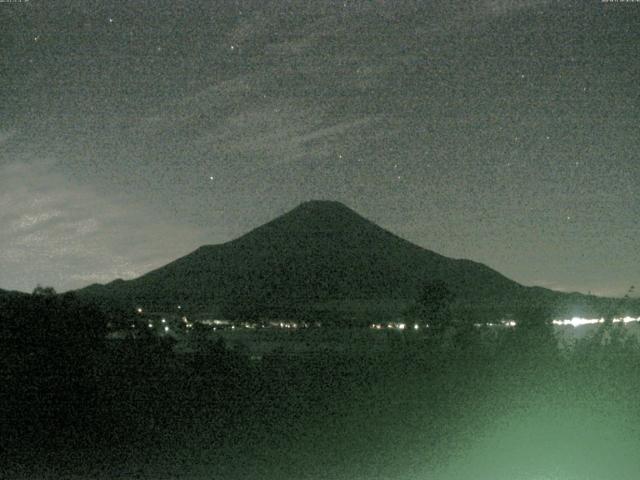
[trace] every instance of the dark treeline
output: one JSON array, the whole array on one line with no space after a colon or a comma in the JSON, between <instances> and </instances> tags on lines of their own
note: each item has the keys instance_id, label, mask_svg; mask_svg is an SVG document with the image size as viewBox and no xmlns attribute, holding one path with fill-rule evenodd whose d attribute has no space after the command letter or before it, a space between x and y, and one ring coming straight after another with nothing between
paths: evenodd
<instances>
[{"instance_id":1,"label":"dark treeline","mask_svg":"<svg viewBox=\"0 0 640 480\"><path fill-rule=\"evenodd\" d=\"M193 353L176 353L173 342L150 334L119 341L105 340L108 330L129 325L126 313L96 308L71 296L38 288L33 295L11 295L0 297L0 340L1 344L3 472L7 478L30 478L38 474L76 475L87 478L397 478L446 461L474 445L506 411L525 413L537 409L550 416L578 405L589 411L604 411L639 420L635 391L640 391L640 350L637 340L621 325L605 323L567 349L561 347L548 317L537 309L528 309L514 329L471 328L468 324L448 320L446 304L425 299L422 307L441 322L436 329L393 335L385 352L318 353L304 358L277 351L257 362L197 327L190 340Z\"/></svg>"}]
</instances>

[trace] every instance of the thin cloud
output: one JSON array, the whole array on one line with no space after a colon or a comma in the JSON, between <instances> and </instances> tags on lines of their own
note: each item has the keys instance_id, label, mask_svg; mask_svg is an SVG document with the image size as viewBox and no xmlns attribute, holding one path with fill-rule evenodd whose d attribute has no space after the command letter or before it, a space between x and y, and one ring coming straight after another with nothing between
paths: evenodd
<instances>
[{"instance_id":1,"label":"thin cloud","mask_svg":"<svg viewBox=\"0 0 640 480\"><path fill-rule=\"evenodd\" d=\"M18 129L12 128L8 129L4 129L0 128L0 145L1 145L18 135L19 132Z\"/></svg>"},{"instance_id":2,"label":"thin cloud","mask_svg":"<svg viewBox=\"0 0 640 480\"><path fill-rule=\"evenodd\" d=\"M55 171L53 161L38 162L16 162L0 167L0 224L7 226L0 231L0 288L29 290L39 283L50 284L60 290L80 287L94 281L107 282L119 277L132 278L187 252L205 241L204 235L195 228L173 223L166 223L142 205L128 203L128 199L98 194L91 189L73 182Z\"/></svg>"}]
</instances>

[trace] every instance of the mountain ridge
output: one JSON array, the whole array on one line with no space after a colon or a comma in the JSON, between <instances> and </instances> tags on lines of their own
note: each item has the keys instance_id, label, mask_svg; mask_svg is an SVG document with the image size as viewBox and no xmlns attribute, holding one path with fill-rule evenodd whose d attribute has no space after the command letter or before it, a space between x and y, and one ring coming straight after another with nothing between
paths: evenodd
<instances>
[{"instance_id":1,"label":"mountain ridge","mask_svg":"<svg viewBox=\"0 0 640 480\"><path fill-rule=\"evenodd\" d=\"M126 304L131 307L138 304L161 310L175 309L180 303L193 311L217 312L222 315L241 317L298 315L302 311L319 312L331 305L333 310L353 313L354 305L369 305L370 312L395 310L394 315L415 300L424 284L433 281L444 281L457 296L456 305L466 311L478 310L492 316L507 316L524 304L556 304L580 294L565 294L538 287L525 287L483 264L466 259L452 259L414 244L377 225L338 201L314 200L306 202L233 240L222 244L204 245L188 254L132 280L116 280L105 285L93 285L77 291L79 295Z\"/></svg>"}]
</instances>

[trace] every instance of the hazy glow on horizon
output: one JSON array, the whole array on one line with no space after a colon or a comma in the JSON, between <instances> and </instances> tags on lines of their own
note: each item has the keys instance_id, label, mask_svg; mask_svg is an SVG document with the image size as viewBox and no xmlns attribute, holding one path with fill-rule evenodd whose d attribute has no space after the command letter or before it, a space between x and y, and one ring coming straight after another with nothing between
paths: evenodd
<instances>
[{"instance_id":1,"label":"hazy glow on horizon","mask_svg":"<svg viewBox=\"0 0 640 480\"><path fill-rule=\"evenodd\" d=\"M577 327L585 325L603 324L606 320L603 318L594 318L590 319L578 317L574 317L570 319L558 320L554 320L553 323L554 325L563 326L572 325L570 326ZM640 321L640 317L636 318L627 316L620 318L615 318L611 321L614 323L622 323L626 324Z\"/></svg>"}]
</instances>

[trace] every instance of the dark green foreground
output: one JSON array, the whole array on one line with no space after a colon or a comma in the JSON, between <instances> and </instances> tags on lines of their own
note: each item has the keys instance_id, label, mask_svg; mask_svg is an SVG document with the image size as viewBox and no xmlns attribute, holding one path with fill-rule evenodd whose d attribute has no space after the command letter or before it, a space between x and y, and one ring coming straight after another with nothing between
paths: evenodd
<instances>
[{"instance_id":1,"label":"dark green foreground","mask_svg":"<svg viewBox=\"0 0 640 480\"><path fill-rule=\"evenodd\" d=\"M32 326L3 337L2 449L1 478L208 479L509 479L636 479L640 466L640 401L639 349L636 343L625 336L623 329L610 325L569 350L559 350L547 326L493 332L477 330L461 334L443 342L441 338L406 334L382 353L350 355L320 354L303 359L279 354L256 363L215 343L198 354L178 355L163 341L151 338L109 346L89 329L73 337L55 332L82 326L74 322L51 329L45 322L35 331Z\"/></svg>"}]
</instances>

